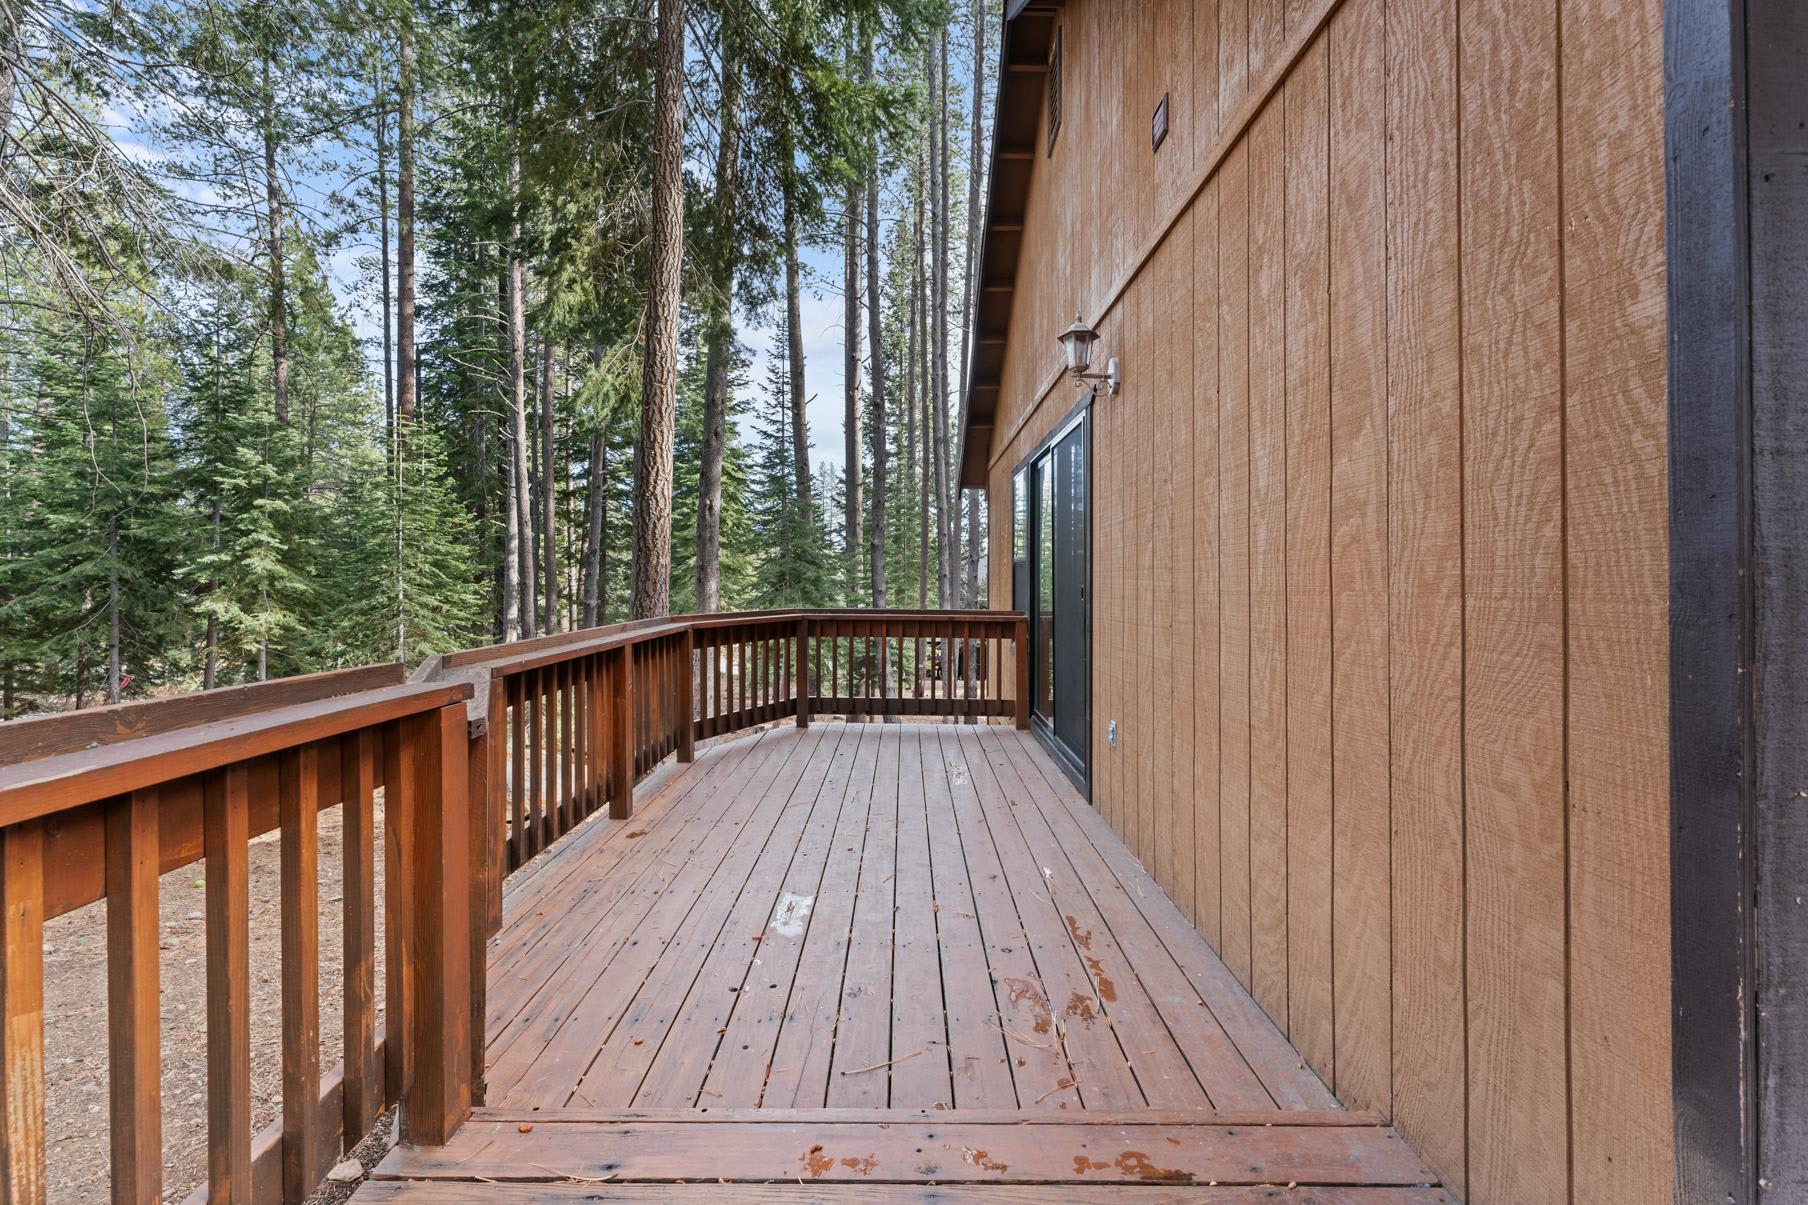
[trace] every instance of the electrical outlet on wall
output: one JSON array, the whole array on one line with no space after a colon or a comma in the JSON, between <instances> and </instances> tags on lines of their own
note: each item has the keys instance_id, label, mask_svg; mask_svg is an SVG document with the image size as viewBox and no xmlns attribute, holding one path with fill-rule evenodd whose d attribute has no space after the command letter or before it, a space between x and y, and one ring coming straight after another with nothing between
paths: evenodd
<instances>
[{"instance_id":1,"label":"electrical outlet on wall","mask_svg":"<svg viewBox=\"0 0 1808 1205\"><path fill-rule=\"evenodd\" d=\"M1114 748L1118 745L1118 725L1116 720L1108 721L1107 737L1109 745Z\"/></svg>"}]
</instances>

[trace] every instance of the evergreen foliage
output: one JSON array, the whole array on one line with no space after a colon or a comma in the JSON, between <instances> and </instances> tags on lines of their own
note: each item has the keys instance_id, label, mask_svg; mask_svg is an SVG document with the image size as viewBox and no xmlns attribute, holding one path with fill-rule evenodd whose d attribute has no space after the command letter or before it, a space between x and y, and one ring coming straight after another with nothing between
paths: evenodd
<instances>
[{"instance_id":1,"label":"evergreen foliage","mask_svg":"<svg viewBox=\"0 0 1808 1205\"><path fill-rule=\"evenodd\" d=\"M436 7L318 0L120 0L103 7L23 6L20 38L44 63L0 108L0 171L36 227L0 221L0 717L376 661L421 659L519 631L523 602L540 633L618 620L628 614L648 275L655 37L648 0L460 0ZM929 86L938 40L967 27L975 0L689 0L681 321L672 481L671 608L689 610L708 581L722 609L870 604L864 549L843 547L841 474L810 451L843 444L838 431L799 432L816 364L792 349L788 316L810 279L811 250L840 246L846 198L877 190L876 284L843 282L877 317L884 414L860 413L852 441L884 519L884 585L892 606L911 606L935 569L951 500L930 492L932 414L958 405L957 384L929 381L928 312L941 305L958 340L962 298L928 292L926 266L942 256L960 274L961 193L923 165L960 177L959 155L920 153L936 130L962 126L961 89ZM776 353L757 361L745 332L777 323ZM719 552L698 557L710 513ZM929 246L928 204L948 245Z\"/></svg>"}]
</instances>

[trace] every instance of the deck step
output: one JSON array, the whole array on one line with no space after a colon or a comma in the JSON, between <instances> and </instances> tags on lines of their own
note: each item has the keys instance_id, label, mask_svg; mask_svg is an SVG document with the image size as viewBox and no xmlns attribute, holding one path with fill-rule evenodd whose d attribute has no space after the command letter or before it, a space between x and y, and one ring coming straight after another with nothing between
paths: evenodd
<instances>
[{"instance_id":1,"label":"deck step","mask_svg":"<svg viewBox=\"0 0 1808 1205\"><path fill-rule=\"evenodd\" d=\"M851 1119L846 1113L798 1111L776 1121L762 1117L656 1120L639 1117L604 1120L540 1113L532 1120L474 1117L444 1148L396 1148L380 1163L360 1200L398 1199L382 1182L426 1181L444 1195L455 1182L478 1183L492 1198L507 1184L585 1189L630 1184L790 1182L793 1186L984 1185L1160 1186L1413 1188L1433 1186L1436 1178L1392 1129L1356 1114L1357 1124L1336 1124L1336 1115L1316 1114L1305 1124L1290 1124L1284 1111L1232 1124L1216 1113L1185 1121L1171 1114L1124 1115L1105 1122L1081 1115L1050 1119L998 1114L976 1121L954 1112L939 1120L902 1115L883 1120ZM1437 1194L1375 1197L1383 1201L1431 1201L1448 1199ZM1297 1200L1366 1202L1371 1198L1318 1195Z\"/></svg>"}]
</instances>

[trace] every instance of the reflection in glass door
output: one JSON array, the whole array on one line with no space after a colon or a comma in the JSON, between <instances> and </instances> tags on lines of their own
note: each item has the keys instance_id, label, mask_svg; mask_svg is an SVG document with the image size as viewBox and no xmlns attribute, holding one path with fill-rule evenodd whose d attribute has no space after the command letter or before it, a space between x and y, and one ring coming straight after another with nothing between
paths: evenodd
<instances>
[{"instance_id":1,"label":"reflection in glass door","mask_svg":"<svg viewBox=\"0 0 1808 1205\"><path fill-rule=\"evenodd\" d=\"M1083 781L1089 757L1090 694L1089 621L1087 594L1089 563L1087 429L1083 413L1030 464L1030 579L1033 585L1028 602L1032 639L1032 712L1039 728Z\"/></svg>"}]
</instances>

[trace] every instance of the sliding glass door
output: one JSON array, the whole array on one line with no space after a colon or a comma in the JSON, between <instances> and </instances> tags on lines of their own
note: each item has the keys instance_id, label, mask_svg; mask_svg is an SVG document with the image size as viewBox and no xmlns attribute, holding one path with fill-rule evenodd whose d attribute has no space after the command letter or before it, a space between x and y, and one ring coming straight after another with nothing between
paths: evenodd
<instances>
[{"instance_id":1,"label":"sliding glass door","mask_svg":"<svg viewBox=\"0 0 1808 1205\"><path fill-rule=\"evenodd\" d=\"M1026 605L1032 634L1032 714L1036 727L1083 782L1088 774L1090 723L1088 429L1083 410L1026 467L1028 594Z\"/></svg>"}]
</instances>

